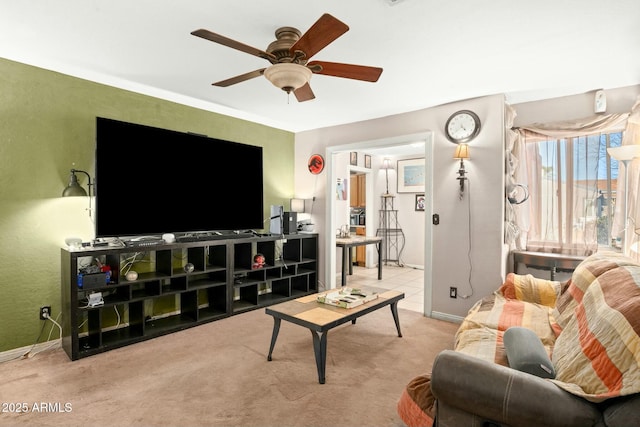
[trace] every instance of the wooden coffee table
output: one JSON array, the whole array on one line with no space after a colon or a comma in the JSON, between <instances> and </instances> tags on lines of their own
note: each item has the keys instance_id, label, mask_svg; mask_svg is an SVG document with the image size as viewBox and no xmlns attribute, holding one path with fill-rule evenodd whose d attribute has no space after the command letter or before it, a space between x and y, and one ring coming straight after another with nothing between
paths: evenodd
<instances>
[{"instance_id":1,"label":"wooden coffee table","mask_svg":"<svg viewBox=\"0 0 640 427\"><path fill-rule=\"evenodd\" d=\"M366 291L376 291L379 295L377 299L352 308L342 308L317 302L318 295L336 291L336 289L303 297L293 300L273 305L265 309L266 314L273 316L274 324L271 342L267 360L272 361L272 355L279 332L281 321L284 320L307 328L311 331L318 374L319 384L325 384L326 353L327 347L327 334L330 329L350 321L354 325L357 318L386 306L390 306L391 312L397 329L398 337L402 337L398 315L397 306L398 301L404 298L404 293L396 291L370 287L361 287Z\"/></svg>"}]
</instances>

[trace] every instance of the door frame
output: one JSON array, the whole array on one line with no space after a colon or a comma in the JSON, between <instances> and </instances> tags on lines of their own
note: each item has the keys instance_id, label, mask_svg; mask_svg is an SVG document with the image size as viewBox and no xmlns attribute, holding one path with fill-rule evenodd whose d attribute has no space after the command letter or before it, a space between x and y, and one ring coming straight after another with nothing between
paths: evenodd
<instances>
[{"instance_id":1,"label":"door frame","mask_svg":"<svg viewBox=\"0 0 640 427\"><path fill-rule=\"evenodd\" d=\"M328 172L326 176L326 189L333 189L339 173L335 169L334 154L347 151L365 151L369 148L379 148L405 145L419 141L424 143L425 173L425 194L429 195L425 201L424 267L424 315L430 317L432 309L432 244L433 236L430 222L433 212L433 131L427 131L418 133L378 139L354 142L345 144L326 147L325 160ZM334 197L328 196L326 206L325 217L327 221L326 235L327 241L325 248L325 275L326 289L336 289L336 255L337 249L335 231L337 226L334 213L335 205Z\"/></svg>"}]
</instances>

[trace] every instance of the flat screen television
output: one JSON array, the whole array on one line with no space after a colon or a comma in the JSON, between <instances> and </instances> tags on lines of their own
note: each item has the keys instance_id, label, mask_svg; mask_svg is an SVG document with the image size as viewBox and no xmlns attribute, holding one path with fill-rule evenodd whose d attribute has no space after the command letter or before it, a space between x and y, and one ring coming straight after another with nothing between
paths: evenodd
<instances>
[{"instance_id":1,"label":"flat screen television","mask_svg":"<svg viewBox=\"0 0 640 427\"><path fill-rule=\"evenodd\" d=\"M166 233L182 234L218 231L242 231L263 229L263 158L262 147L217 139L196 134L181 132L97 117L95 191L95 230L97 238L160 235Z\"/></svg>"}]
</instances>

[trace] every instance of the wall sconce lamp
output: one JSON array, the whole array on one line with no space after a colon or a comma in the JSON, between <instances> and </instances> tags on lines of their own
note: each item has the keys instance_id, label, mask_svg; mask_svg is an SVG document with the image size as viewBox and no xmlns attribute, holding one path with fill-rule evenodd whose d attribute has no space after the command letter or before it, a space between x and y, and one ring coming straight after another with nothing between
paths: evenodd
<instances>
[{"instance_id":1,"label":"wall sconce lamp","mask_svg":"<svg viewBox=\"0 0 640 427\"><path fill-rule=\"evenodd\" d=\"M460 159L460 167L458 171L459 176L455 179L459 180L460 188L460 192L459 196L462 200L464 193L464 183L467 179L465 175L466 173L464 163L464 159L470 159L469 148L467 144L462 143L457 145L454 155L454 159Z\"/></svg>"},{"instance_id":2,"label":"wall sconce lamp","mask_svg":"<svg viewBox=\"0 0 640 427\"><path fill-rule=\"evenodd\" d=\"M303 199L292 198L291 200L290 198L290 204L291 212L302 213L306 212L305 211L305 200Z\"/></svg>"},{"instance_id":3,"label":"wall sconce lamp","mask_svg":"<svg viewBox=\"0 0 640 427\"><path fill-rule=\"evenodd\" d=\"M86 171L74 169L71 169L70 172L69 183L62 193L62 197L84 197L89 196L89 215L91 218L91 190L92 184L90 175ZM79 184L78 179L76 175L77 172L83 173L87 175L88 181L88 192Z\"/></svg>"},{"instance_id":4,"label":"wall sconce lamp","mask_svg":"<svg viewBox=\"0 0 640 427\"><path fill-rule=\"evenodd\" d=\"M388 158L384 158L383 161L381 168L385 170L386 180L386 192L382 196L386 197L390 196L389 189L388 184L389 186L388 174L388 170L393 168L391 165L391 160Z\"/></svg>"},{"instance_id":5,"label":"wall sconce lamp","mask_svg":"<svg viewBox=\"0 0 640 427\"><path fill-rule=\"evenodd\" d=\"M69 197L84 196L91 195L91 188L92 184L90 175L86 171L74 169L71 169L70 172L69 185L63 190L62 197ZM77 172L84 173L88 178L88 185L89 193L82 188L78 181L76 174Z\"/></svg>"}]
</instances>

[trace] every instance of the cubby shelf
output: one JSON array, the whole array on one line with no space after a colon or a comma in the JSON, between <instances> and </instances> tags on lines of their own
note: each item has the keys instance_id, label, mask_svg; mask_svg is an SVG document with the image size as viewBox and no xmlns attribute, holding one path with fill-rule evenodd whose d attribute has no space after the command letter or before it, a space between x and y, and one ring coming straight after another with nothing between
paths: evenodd
<instances>
[{"instance_id":1,"label":"cubby shelf","mask_svg":"<svg viewBox=\"0 0 640 427\"><path fill-rule=\"evenodd\" d=\"M71 360L75 360L251 310L317 292L318 246L318 234L293 234L281 236L246 237L140 247L105 247L76 250L61 249L61 263L62 297L64 316L62 345ZM111 273L82 274L81 269L95 263ZM96 306L88 306L89 294L101 292L104 304ZM252 269L253 258L258 252L265 257L265 266ZM125 274L130 271L138 272L135 280L127 280ZM187 272L187 263L193 265L193 271Z\"/></svg>"}]
</instances>

